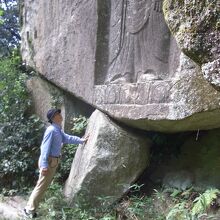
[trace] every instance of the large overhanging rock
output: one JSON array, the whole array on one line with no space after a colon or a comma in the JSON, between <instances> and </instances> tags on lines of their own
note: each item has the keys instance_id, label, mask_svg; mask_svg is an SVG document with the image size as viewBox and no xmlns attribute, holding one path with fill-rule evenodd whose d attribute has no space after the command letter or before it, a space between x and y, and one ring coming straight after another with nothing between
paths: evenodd
<instances>
[{"instance_id":1,"label":"large overhanging rock","mask_svg":"<svg viewBox=\"0 0 220 220\"><path fill-rule=\"evenodd\" d=\"M68 200L73 203L80 199L90 206L98 206L102 202L97 198L109 198L106 202L110 204L120 198L128 190L131 185L139 176L147 166L149 162L149 152L150 142L146 137L142 137L132 133L118 126L104 114L97 110L90 117L86 133L90 135L87 144L79 146L73 161L71 171L68 179L65 185L64 193Z\"/></svg>"},{"instance_id":2,"label":"large overhanging rock","mask_svg":"<svg viewBox=\"0 0 220 220\"><path fill-rule=\"evenodd\" d=\"M219 73L220 65L220 36L219 5L218 0L206 1L208 0L193 0L195 1L189 0L164 0L164 6L165 18L181 49L181 50L202 67L202 71L205 78L211 83L216 86L220 87L220 71Z\"/></svg>"},{"instance_id":3,"label":"large overhanging rock","mask_svg":"<svg viewBox=\"0 0 220 220\"><path fill-rule=\"evenodd\" d=\"M47 81L36 75L28 79L26 84L30 95L32 100L32 107L31 112L37 114L44 122L48 121L46 116L49 109L56 106L56 107L61 109L63 118L63 128L67 131L71 131L73 124L73 118L82 115L89 116L95 110L85 103L81 101Z\"/></svg>"},{"instance_id":4,"label":"large overhanging rock","mask_svg":"<svg viewBox=\"0 0 220 220\"><path fill-rule=\"evenodd\" d=\"M134 1L108 0L70 0L62 1L42 0L36 1L24 0L23 14L22 45L21 49L24 61L35 68L41 74L55 84L113 117L130 125L143 129L170 132L200 129L209 129L219 127L220 123L219 111L220 95L203 77L201 67L190 59L181 53L164 20L162 9L162 0L138 0ZM212 61L202 68L205 72L209 70L216 71L212 67L217 65L216 57L212 56ZM197 55L205 56L201 50Z\"/></svg>"}]
</instances>

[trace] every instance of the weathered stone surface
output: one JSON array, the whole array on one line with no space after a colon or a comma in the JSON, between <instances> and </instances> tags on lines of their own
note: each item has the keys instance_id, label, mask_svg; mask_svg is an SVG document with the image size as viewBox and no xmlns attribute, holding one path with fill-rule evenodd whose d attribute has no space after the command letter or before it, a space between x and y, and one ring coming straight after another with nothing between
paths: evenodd
<instances>
[{"instance_id":1,"label":"weathered stone surface","mask_svg":"<svg viewBox=\"0 0 220 220\"><path fill-rule=\"evenodd\" d=\"M72 0L58 1L54 2L53 0L43 1L39 1L25 0L23 10L22 44L21 49L24 62L35 67L39 73L43 75L58 86L75 94L77 97L87 99L89 102L92 98L92 90L94 78L96 40L97 24L97 6L95 0L77 0L73 2Z\"/></svg>"},{"instance_id":2,"label":"weathered stone surface","mask_svg":"<svg viewBox=\"0 0 220 220\"><path fill-rule=\"evenodd\" d=\"M109 27L109 52L108 67L105 79L105 83L125 83L140 82L152 80L164 79L168 78L174 74L177 67L175 56L179 51L173 38L164 20L162 9L162 1L160 0L155 1L143 0L128 0L124 1L118 0L113 0L111 3Z\"/></svg>"},{"instance_id":3,"label":"weathered stone surface","mask_svg":"<svg viewBox=\"0 0 220 220\"><path fill-rule=\"evenodd\" d=\"M202 71L205 79L209 81L212 84L216 86L217 86L218 91L219 90L220 82L220 74L219 70L220 66L220 59L219 59L203 64L202 67Z\"/></svg>"},{"instance_id":4,"label":"weathered stone surface","mask_svg":"<svg viewBox=\"0 0 220 220\"><path fill-rule=\"evenodd\" d=\"M57 100L60 99L60 103L61 105L59 106L63 111L63 107L62 105L63 101L63 97L61 91L50 83L46 81L39 77L31 77L27 82L27 87L31 96L32 102L32 111L33 111L41 118L45 121L47 121L46 113L51 107L54 103L56 97ZM64 117L65 119L65 115L64 113Z\"/></svg>"},{"instance_id":5,"label":"weathered stone surface","mask_svg":"<svg viewBox=\"0 0 220 220\"><path fill-rule=\"evenodd\" d=\"M13 197L4 197L3 201L0 201L0 219L3 220L16 220L21 219L22 213L25 206L27 202L28 201L25 201L23 197L19 196L15 196Z\"/></svg>"},{"instance_id":6,"label":"weathered stone surface","mask_svg":"<svg viewBox=\"0 0 220 220\"><path fill-rule=\"evenodd\" d=\"M220 157L219 158L220 152L219 144L220 134L220 129L215 129L208 131L202 131L198 133L195 132L192 136L186 139L182 146L180 146L179 153L175 155L176 156L163 161L157 169L154 169L154 172L151 177L154 181L163 180L163 182L166 186L170 186L182 189L190 187L190 185L197 187L213 187L220 188L220 175L219 171Z\"/></svg>"},{"instance_id":7,"label":"weathered stone surface","mask_svg":"<svg viewBox=\"0 0 220 220\"><path fill-rule=\"evenodd\" d=\"M216 86L220 86L220 77L219 73L220 63L220 25L219 14L220 12L218 0L207 1L205 0L194 1L188 0L183 1L181 0L176 1L170 0L165 0L164 3L165 18L181 49L181 50L202 67L202 71L205 78L211 83Z\"/></svg>"},{"instance_id":8,"label":"weathered stone surface","mask_svg":"<svg viewBox=\"0 0 220 220\"><path fill-rule=\"evenodd\" d=\"M61 109L63 118L63 126L66 131L70 131L72 127L72 118L81 115L90 116L93 110L92 107L79 100L47 81L37 76L35 76L30 78L27 82L27 86L32 100L32 109L33 113L37 114L44 122L48 121L46 115L48 110L54 106L55 106Z\"/></svg>"},{"instance_id":9,"label":"weathered stone surface","mask_svg":"<svg viewBox=\"0 0 220 220\"><path fill-rule=\"evenodd\" d=\"M68 0L55 2L51 0L45 1L37 1L25 0L23 12L22 44L21 50L26 63L35 67L37 71L58 86L115 118L135 127L148 130L155 130L169 132L199 129L207 129L219 127L220 121L217 116L219 112L220 94L209 83L202 79L202 71L200 66L182 54L164 21L162 10L162 0L142 0L134 1L128 0L124 1L118 0L78 0L74 1ZM206 63L203 69L205 75L211 80L216 77L216 62ZM212 59L218 59L213 54ZM206 120L207 115L211 120ZM203 59L208 62L206 58Z\"/></svg>"},{"instance_id":10,"label":"weathered stone surface","mask_svg":"<svg viewBox=\"0 0 220 220\"><path fill-rule=\"evenodd\" d=\"M192 187L194 179L193 180L193 176L190 172L183 170L181 170L177 172L170 172L166 173L166 174L163 180L163 184L165 187L172 188L176 188L180 190L186 190L188 188Z\"/></svg>"},{"instance_id":11,"label":"weathered stone surface","mask_svg":"<svg viewBox=\"0 0 220 220\"><path fill-rule=\"evenodd\" d=\"M91 115L86 133L90 135L89 139L86 145L79 146L72 164L71 172L65 186L64 192L69 201L73 202L79 199L83 199L83 201L87 201L90 206L97 206L99 203L97 197L104 197L108 196L109 198L108 202L111 203L119 198L128 190L130 186L147 166L149 162L149 153L150 141L146 138L134 134L118 126L104 114L97 110Z\"/></svg>"},{"instance_id":12,"label":"weathered stone surface","mask_svg":"<svg viewBox=\"0 0 220 220\"><path fill-rule=\"evenodd\" d=\"M101 109L105 111L113 117L117 118L125 123L137 128L148 130L155 130L164 132L174 132L201 129L209 129L219 127L220 120L217 116L219 113L220 95L201 75L198 67L185 56L181 53L181 63L177 73L176 78L172 80L154 81L144 83L126 84L114 84L102 86L96 86L95 90L97 99L94 100ZM188 69L184 69L187 64Z\"/></svg>"}]
</instances>

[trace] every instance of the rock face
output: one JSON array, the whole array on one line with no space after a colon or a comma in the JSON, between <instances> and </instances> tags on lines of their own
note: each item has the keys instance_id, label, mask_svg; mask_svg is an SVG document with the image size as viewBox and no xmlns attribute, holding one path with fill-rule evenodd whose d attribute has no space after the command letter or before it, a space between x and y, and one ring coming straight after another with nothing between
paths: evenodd
<instances>
[{"instance_id":1,"label":"rock face","mask_svg":"<svg viewBox=\"0 0 220 220\"><path fill-rule=\"evenodd\" d=\"M44 121L48 121L46 116L47 112L50 108L55 106L61 109L63 117L63 126L65 131L70 131L72 127L72 123L71 122L73 117L77 117L80 115L90 116L93 111L92 107L70 95L64 91L38 76L35 76L30 78L27 82L27 86L32 100L32 112L36 113Z\"/></svg>"},{"instance_id":2,"label":"rock face","mask_svg":"<svg viewBox=\"0 0 220 220\"><path fill-rule=\"evenodd\" d=\"M219 4L218 0L208 1L204 0L196 1L186 0L184 1L180 0L176 1L172 0L165 0L164 3L165 18L181 49L188 56L202 67L202 71L205 78L211 83L216 86L220 87L220 75L219 71L220 65L220 35Z\"/></svg>"},{"instance_id":3,"label":"rock face","mask_svg":"<svg viewBox=\"0 0 220 220\"><path fill-rule=\"evenodd\" d=\"M219 156L220 152L219 143L220 133L220 129L214 129L214 130L199 132L196 136L196 132L190 137L188 137L180 147L179 153L174 157L164 160L156 170L155 168L151 178L154 181L159 181L163 180L163 184L166 186L173 187L184 190L192 186L197 187L213 187L220 188L220 179L219 168L220 160Z\"/></svg>"},{"instance_id":4,"label":"rock face","mask_svg":"<svg viewBox=\"0 0 220 220\"><path fill-rule=\"evenodd\" d=\"M193 183L193 175L191 173L184 170L181 170L177 172L170 172L166 173L166 174L163 180L163 184L165 187L172 188L176 188L183 191L187 189L188 188L192 187Z\"/></svg>"},{"instance_id":5,"label":"rock face","mask_svg":"<svg viewBox=\"0 0 220 220\"><path fill-rule=\"evenodd\" d=\"M85 203L85 201L91 206L98 206L101 202L98 198L108 197L107 203L111 203L119 198L128 190L131 185L143 171L147 166L149 162L149 153L150 141L146 138L138 136L119 127L104 114L97 110L91 115L86 133L90 135L88 142L85 146L79 146L72 164L71 172L65 186L64 193L70 202L82 199Z\"/></svg>"},{"instance_id":6,"label":"rock face","mask_svg":"<svg viewBox=\"0 0 220 220\"><path fill-rule=\"evenodd\" d=\"M24 61L35 68L41 74L53 83L88 103L105 112L112 117L130 125L143 129L170 132L200 129L207 129L219 127L220 121L219 117L220 95L207 81L203 79L201 65L204 73L212 81L216 76L216 66L218 69L218 58L215 52L208 46L193 53L186 53L190 58L183 55L165 22L162 9L162 0L88 0L42 1L24 0L23 14L22 45L21 49ZM202 42L199 37L194 44L186 47L193 49L196 44ZM177 34L173 31L181 50L182 45ZM212 29L214 34L211 40L215 42L216 34L213 29L207 28L208 32ZM181 25L182 20L177 26L176 33ZM202 63L197 62L202 55ZM166 16L170 17L166 9ZM209 37L205 38L208 43Z\"/></svg>"},{"instance_id":7,"label":"rock face","mask_svg":"<svg viewBox=\"0 0 220 220\"><path fill-rule=\"evenodd\" d=\"M0 201L0 219L5 220L16 220L21 219L22 215L23 209L25 206L27 201L23 200L25 199L19 196L15 196L13 197L4 197L3 201Z\"/></svg>"}]
</instances>

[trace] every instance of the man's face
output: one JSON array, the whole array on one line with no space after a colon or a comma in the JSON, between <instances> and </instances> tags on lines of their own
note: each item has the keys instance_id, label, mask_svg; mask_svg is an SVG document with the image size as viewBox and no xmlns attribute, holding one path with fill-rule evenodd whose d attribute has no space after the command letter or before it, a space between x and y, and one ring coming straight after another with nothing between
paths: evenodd
<instances>
[{"instance_id":1,"label":"man's face","mask_svg":"<svg viewBox=\"0 0 220 220\"><path fill-rule=\"evenodd\" d=\"M61 114L61 113L58 112L56 113L55 114L53 117L52 121L58 124L61 124L63 120L63 118Z\"/></svg>"}]
</instances>

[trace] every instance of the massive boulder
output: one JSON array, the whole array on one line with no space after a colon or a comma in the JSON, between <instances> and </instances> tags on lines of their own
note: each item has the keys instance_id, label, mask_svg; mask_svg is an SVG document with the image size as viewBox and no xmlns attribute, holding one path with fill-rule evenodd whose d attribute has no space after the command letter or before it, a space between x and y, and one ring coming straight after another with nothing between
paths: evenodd
<instances>
[{"instance_id":1,"label":"massive boulder","mask_svg":"<svg viewBox=\"0 0 220 220\"><path fill-rule=\"evenodd\" d=\"M181 53L182 46L181 41L175 31L171 33L165 22L162 7L162 0L138 0L134 1L108 0L68 0L62 1L42 0L36 1L24 0L22 14L23 14L22 43L21 49L24 62L32 66L44 77L58 86L99 109L116 119L135 127L147 130L154 130L168 132L182 131L200 129L209 129L219 127L220 121L219 113L220 93L213 88L203 77L201 66L197 61L202 57L205 63L203 67L204 74L209 71L207 78L211 77L209 81L217 77L216 72L218 65L217 53L207 49L196 51L192 57L190 51L183 50L190 58ZM185 24L185 20L181 20L181 6L179 16L177 28L177 34L181 24ZM206 59L207 50L212 59ZM215 5L214 9L210 10L210 14L215 13ZM176 11L178 6L174 5L172 10ZM170 8L165 17L169 17ZM167 19L172 31L172 24ZM203 40L196 40L196 41L201 44ZM213 41L216 37L214 30ZM196 20L191 21L196 25ZM176 39L172 36L174 32ZM208 28L206 31L213 30ZM204 39L208 41L209 37Z\"/></svg>"},{"instance_id":2,"label":"massive boulder","mask_svg":"<svg viewBox=\"0 0 220 220\"><path fill-rule=\"evenodd\" d=\"M142 137L118 126L109 118L104 114L97 110L91 115L86 133L90 135L87 144L79 146L72 164L71 172L65 186L64 193L68 200L73 203L78 200L93 207L96 207L102 204L103 200L99 200L98 198L103 199L107 197L108 199L105 203L109 204L118 199L126 192L147 166L149 163L149 150L151 142L146 137Z\"/></svg>"},{"instance_id":3,"label":"massive boulder","mask_svg":"<svg viewBox=\"0 0 220 220\"><path fill-rule=\"evenodd\" d=\"M32 100L32 105L31 112L36 114L44 121L48 121L46 116L49 109L56 106L56 107L61 109L63 118L63 128L67 131L71 131L73 124L73 118L80 116L78 115L90 116L94 109L90 106L64 91L47 81L36 75L28 79L26 84L30 95Z\"/></svg>"},{"instance_id":4,"label":"massive boulder","mask_svg":"<svg viewBox=\"0 0 220 220\"><path fill-rule=\"evenodd\" d=\"M186 54L193 60L201 66L203 75L209 82L218 87L220 86L220 39L219 6L218 0L206 1L208 0L201 0L197 1L187 0L184 1L180 0L175 1L173 0L165 0L164 3L165 18L167 22L169 27L174 35L182 51Z\"/></svg>"}]
</instances>

